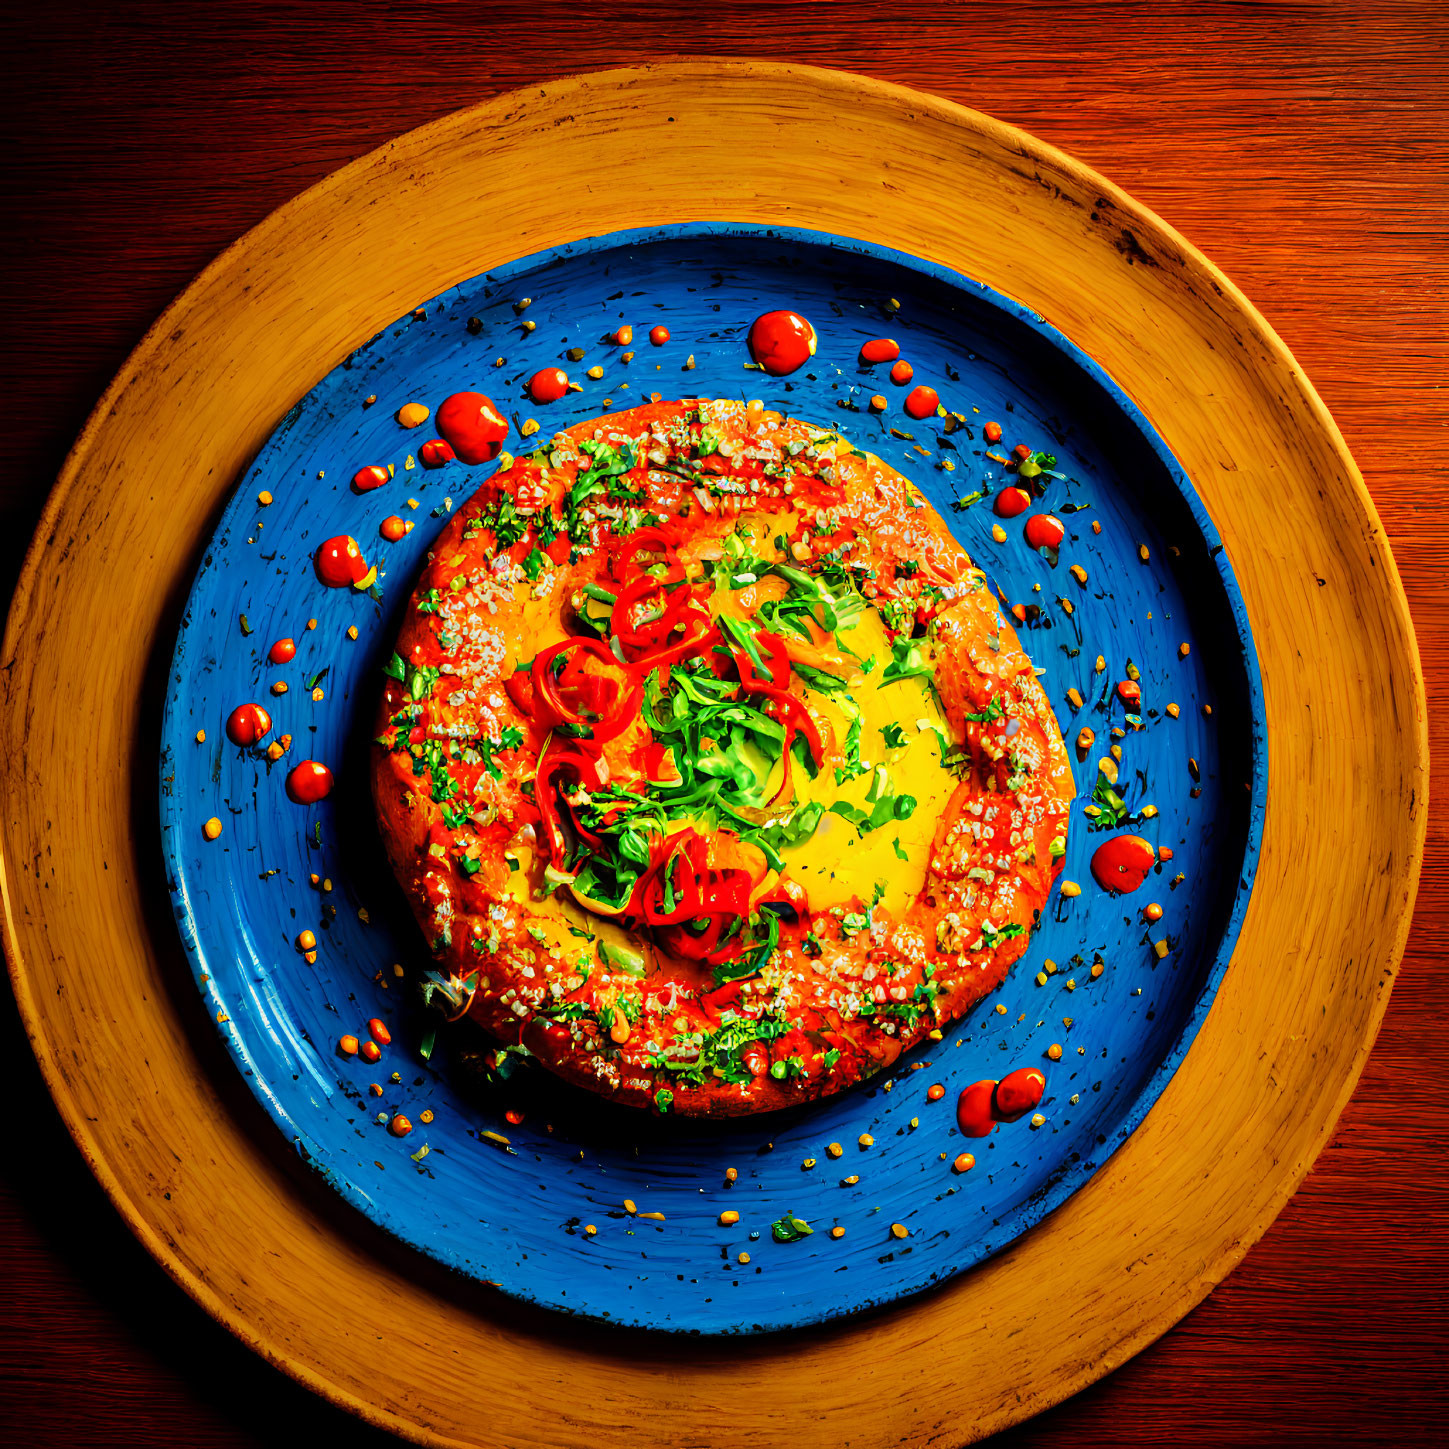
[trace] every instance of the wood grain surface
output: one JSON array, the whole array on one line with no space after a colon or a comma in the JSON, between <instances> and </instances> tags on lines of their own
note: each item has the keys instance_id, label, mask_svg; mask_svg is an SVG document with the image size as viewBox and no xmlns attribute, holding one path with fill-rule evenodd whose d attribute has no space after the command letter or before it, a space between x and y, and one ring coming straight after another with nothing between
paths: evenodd
<instances>
[{"instance_id":1,"label":"wood grain surface","mask_svg":"<svg viewBox=\"0 0 1449 1449\"><path fill-rule=\"evenodd\" d=\"M869 5L716 7L683 20L666 7L573 5L331 14L222 6L192 13L49 8L13 29L12 99L4 120L11 223L0 238L8 347L0 355L11 412L0 473L11 578L51 476L104 385L160 308L224 245L304 186L402 130L503 89L564 73L679 52L770 56L848 68L944 95L1020 125L1104 172L1202 247L1265 312L1322 393L1361 465L1395 550L1420 638L1434 722L1441 718L1446 606L1439 561L1443 546L1446 196L1446 22L1441 8L1016 6L1009 16L968 6L922 7L885 21ZM1378 1045L1332 1146L1267 1237L1199 1310L1114 1375L1009 1436L1022 1443L1438 1442L1444 1408L1444 1010L1433 989L1444 954L1446 841L1442 771L1433 782L1429 845L1413 933ZM0 1302L6 1421L18 1443L279 1443L279 1428L382 1441L252 1357L186 1299L132 1240L68 1143L10 1010L4 1020L19 1150L8 1158L0 1235L7 1253ZM367 1285L356 1285L357 1324L368 1319Z\"/></svg>"}]
</instances>

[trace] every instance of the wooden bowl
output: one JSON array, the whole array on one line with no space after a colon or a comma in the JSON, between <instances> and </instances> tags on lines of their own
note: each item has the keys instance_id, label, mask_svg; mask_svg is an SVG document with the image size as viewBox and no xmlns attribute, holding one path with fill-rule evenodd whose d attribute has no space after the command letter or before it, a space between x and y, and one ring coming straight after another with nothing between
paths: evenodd
<instances>
[{"instance_id":1,"label":"wooden bowl","mask_svg":"<svg viewBox=\"0 0 1449 1449\"><path fill-rule=\"evenodd\" d=\"M208 268L147 335L94 412L52 493L11 609L6 640L3 869L6 950L20 1007L47 1082L78 1145L134 1231L187 1292L271 1361L365 1418L427 1443L922 1444L971 1440L1040 1410L1108 1371L1179 1319L1235 1264L1302 1179L1352 1090L1382 1014L1414 903L1427 806L1426 709L1407 607L1373 507L1337 430L1282 343L1228 281L1157 218L1065 155L962 107L852 75L762 63L689 61L595 74L505 96L412 133L352 164L277 212ZM161 696L180 605L216 512L280 414L384 320L487 266L602 230L715 218L816 228L895 247L977 277L1044 314L1124 385L1192 477L1234 561L1261 661L1269 735L1269 795L1256 885L1229 972L1194 1047L1146 1121L1085 1188L1004 1254L925 1298L790 1338L698 1343L587 1328L488 1294L397 1245L344 1208L294 1160L223 1057L193 993L165 901L153 789Z\"/></svg>"}]
</instances>

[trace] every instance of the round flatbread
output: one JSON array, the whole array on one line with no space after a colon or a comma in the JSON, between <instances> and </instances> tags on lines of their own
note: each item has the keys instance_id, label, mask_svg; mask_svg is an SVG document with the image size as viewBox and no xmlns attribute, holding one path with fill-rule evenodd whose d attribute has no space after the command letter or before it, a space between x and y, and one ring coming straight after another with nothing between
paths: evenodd
<instances>
[{"instance_id":1,"label":"round flatbread","mask_svg":"<svg viewBox=\"0 0 1449 1449\"><path fill-rule=\"evenodd\" d=\"M879 1070L992 990L1024 951L1061 864L1074 783L1058 725L1029 661L985 580L909 480L831 431L738 401L658 402L571 428L534 453L505 462L438 537L408 608L379 709L372 778L389 857L437 961L424 990L453 1016L467 1012L498 1038L572 1081L626 1104L717 1116L767 1110L832 1093Z\"/></svg>"}]
</instances>

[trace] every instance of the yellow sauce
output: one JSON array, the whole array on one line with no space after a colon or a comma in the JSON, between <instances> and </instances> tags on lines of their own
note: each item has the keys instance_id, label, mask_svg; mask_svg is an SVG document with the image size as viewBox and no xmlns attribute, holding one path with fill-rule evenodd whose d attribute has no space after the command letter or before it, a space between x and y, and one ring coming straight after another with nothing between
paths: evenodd
<instances>
[{"instance_id":1,"label":"yellow sauce","mask_svg":"<svg viewBox=\"0 0 1449 1449\"><path fill-rule=\"evenodd\" d=\"M833 767L827 766L813 782L797 770L804 800L818 800L827 810L813 838L782 853L791 876L805 888L812 909L820 911L858 896L869 906L878 883L884 883L883 906L898 918L923 885L935 829L956 783L952 774L941 767L942 739L950 736L929 680L917 677L881 684L881 675L892 654L883 624L872 609L859 614L853 628L841 631L842 643L864 659L876 658L873 670L852 678L850 703L806 690L807 703L818 718L828 719L837 741L844 742L857 708L861 719L860 758L873 767L871 773L836 785ZM918 803L908 819L892 821L860 837L850 821L829 812L829 806L840 799L869 814L872 808L866 797L882 764L892 793L912 796ZM882 730L894 722L906 738L901 748L888 749ZM919 728L921 720L936 728Z\"/></svg>"}]
</instances>

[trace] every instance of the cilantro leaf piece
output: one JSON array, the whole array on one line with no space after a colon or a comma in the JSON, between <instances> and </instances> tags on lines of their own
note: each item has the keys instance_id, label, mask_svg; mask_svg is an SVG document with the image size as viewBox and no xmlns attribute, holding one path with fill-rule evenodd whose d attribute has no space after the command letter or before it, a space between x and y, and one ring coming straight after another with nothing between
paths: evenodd
<instances>
[{"instance_id":1,"label":"cilantro leaf piece","mask_svg":"<svg viewBox=\"0 0 1449 1449\"><path fill-rule=\"evenodd\" d=\"M431 693L443 671L440 667L415 665L408 668L406 683L406 688L409 695L414 701L421 701Z\"/></svg>"},{"instance_id":2,"label":"cilantro leaf piece","mask_svg":"<svg viewBox=\"0 0 1449 1449\"><path fill-rule=\"evenodd\" d=\"M982 925L982 937L984 949L993 950L1006 940L1026 935L1026 929L1021 923L1009 923L999 931L995 931L987 924Z\"/></svg>"},{"instance_id":3,"label":"cilantro leaf piece","mask_svg":"<svg viewBox=\"0 0 1449 1449\"><path fill-rule=\"evenodd\" d=\"M756 948L735 959L721 963L714 968L715 985L722 985L754 975L767 964L777 949L779 940L779 918L773 911L763 910L750 918L751 930L758 930L762 924L767 935L763 943L757 943Z\"/></svg>"},{"instance_id":4,"label":"cilantro leaf piece","mask_svg":"<svg viewBox=\"0 0 1449 1449\"><path fill-rule=\"evenodd\" d=\"M786 1215L771 1225L771 1233L774 1240L780 1243L786 1243L800 1240L813 1234L814 1230L805 1220L787 1213Z\"/></svg>"},{"instance_id":5,"label":"cilantro leaf piece","mask_svg":"<svg viewBox=\"0 0 1449 1449\"><path fill-rule=\"evenodd\" d=\"M612 496L617 496L607 480L626 474L638 465L638 454L632 442L627 440L616 446L601 440L587 439L580 443L580 451L591 459L590 466L580 473L570 495L570 502L575 505L587 498L608 489Z\"/></svg>"},{"instance_id":6,"label":"cilantro leaf piece","mask_svg":"<svg viewBox=\"0 0 1449 1449\"><path fill-rule=\"evenodd\" d=\"M865 774L869 772L870 767L861 761L859 751L862 723L860 717L856 717L852 722L846 737L844 748L845 765L835 767L834 773L837 786L843 784L847 781Z\"/></svg>"},{"instance_id":7,"label":"cilantro leaf piece","mask_svg":"<svg viewBox=\"0 0 1449 1449\"><path fill-rule=\"evenodd\" d=\"M917 640L901 637L892 642L892 660L885 666L881 682L886 683L917 676L934 677L934 666Z\"/></svg>"},{"instance_id":8,"label":"cilantro leaf piece","mask_svg":"<svg viewBox=\"0 0 1449 1449\"><path fill-rule=\"evenodd\" d=\"M1132 813L1131 809L1115 788L1105 773L1100 770L1092 797L1093 803L1102 811L1091 823L1093 829L1115 828L1129 819Z\"/></svg>"}]
</instances>

